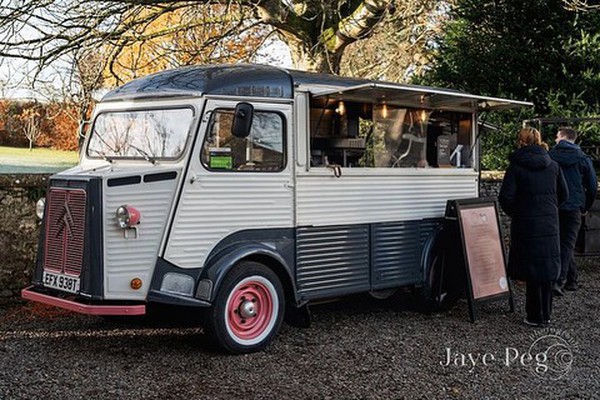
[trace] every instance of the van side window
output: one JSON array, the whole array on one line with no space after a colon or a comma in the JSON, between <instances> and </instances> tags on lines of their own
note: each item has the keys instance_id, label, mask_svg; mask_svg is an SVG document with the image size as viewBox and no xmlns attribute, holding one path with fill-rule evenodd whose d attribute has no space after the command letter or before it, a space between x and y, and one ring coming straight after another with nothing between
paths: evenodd
<instances>
[{"instance_id":1,"label":"van side window","mask_svg":"<svg viewBox=\"0 0 600 400\"><path fill-rule=\"evenodd\" d=\"M311 167L324 167L328 165L357 168L405 168L470 167L472 163L472 115L468 113L450 112L398 106L382 103L368 103L320 98L311 100L310 117L310 143Z\"/></svg>"},{"instance_id":2,"label":"van side window","mask_svg":"<svg viewBox=\"0 0 600 400\"><path fill-rule=\"evenodd\" d=\"M250 134L247 138L239 138L232 135L231 130L233 119L233 110L217 109L212 114L201 154L201 161L207 169L215 171L240 171L275 172L283 170L285 166L284 141L284 123L283 118L279 113L255 111Z\"/></svg>"}]
</instances>

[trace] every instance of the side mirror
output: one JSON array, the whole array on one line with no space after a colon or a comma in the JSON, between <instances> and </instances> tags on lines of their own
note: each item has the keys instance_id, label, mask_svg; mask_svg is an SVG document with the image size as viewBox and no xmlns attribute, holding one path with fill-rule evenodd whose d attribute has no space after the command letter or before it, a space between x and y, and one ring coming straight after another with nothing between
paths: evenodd
<instances>
[{"instance_id":1,"label":"side mirror","mask_svg":"<svg viewBox=\"0 0 600 400\"><path fill-rule=\"evenodd\" d=\"M87 120L85 120L80 122L78 129L78 151L81 152L82 147L84 143L85 139L90 127L91 127L91 121Z\"/></svg>"},{"instance_id":2,"label":"side mirror","mask_svg":"<svg viewBox=\"0 0 600 400\"><path fill-rule=\"evenodd\" d=\"M237 104L234 113L234 117L231 131L233 136L240 138L246 138L250 134L253 118L253 114L254 110L252 105L248 103L242 102Z\"/></svg>"}]
</instances>

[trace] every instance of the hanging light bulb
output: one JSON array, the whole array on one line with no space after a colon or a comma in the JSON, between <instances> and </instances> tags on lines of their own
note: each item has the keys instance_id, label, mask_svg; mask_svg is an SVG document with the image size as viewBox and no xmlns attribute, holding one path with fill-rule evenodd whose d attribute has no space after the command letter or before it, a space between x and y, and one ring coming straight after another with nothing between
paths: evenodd
<instances>
[{"instance_id":1,"label":"hanging light bulb","mask_svg":"<svg viewBox=\"0 0 600 400\"><path fill-rule=\"evenodd\" d=\"M388 112L388 108L386 103L383 103L382 108L382 117L385 119L387 119L389 114Z\"/></svg>"},{"instance_id":2,"label":"hanging light bulb","mask_svg":"<svg viewBox=\"0 0 600 400\"><path fill-rule=\"evenodd\" d=\"M342 116L344 115L346 111L344 102L343 101L339 101L338 103L338 107L335 109L336 113L337 113Z\"/></svg>"}]
</instances>

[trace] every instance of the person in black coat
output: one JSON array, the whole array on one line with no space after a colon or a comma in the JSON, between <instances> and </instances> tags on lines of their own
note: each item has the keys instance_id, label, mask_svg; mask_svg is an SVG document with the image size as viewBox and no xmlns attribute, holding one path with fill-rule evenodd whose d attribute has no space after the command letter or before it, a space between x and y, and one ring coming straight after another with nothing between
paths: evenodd
<instances>
[{"instance_id":1,"label":"person in black coat","mask_svg":"<svg viewBox=\"0 0 600 400\"><path fill-rule=\"evenodd\" d=\"M556 136L556 145L549 152L550 157L560 165L569 189L569 199L560 206L559 213L561 244L561 273L558 280L554 286L554 294L560 296L564 295L563 288L567 290L578 290L578 275L576 265L574 261L574 251L581 222L581 216L590 209L595 199L597 190L597 178L590 158L586 156L578 145L574 143L577 137L577 133L574 129L567 127L560 127Z\"/></svg>"},{"instance_id":2,"label":"person in black coat","mask_svg":"<svg viewBox=\"0 0 600 400\"><path fill-rule=\"evenodd\" d=\"M557 163L550 158L539 132L532 128L524 128L519 132L518 139L519 148L509 158L510 164L506 172L499 195L499 201L502 208L511 218L511 241L508 266L509 274L513 279L526 281L526 324L534 326L545 326L550 320L552 304L552 285L559 277L561 267L559 218L558 213L559 205L568 198L568 188L560 168Z\"/></svg>"}]
</instances>

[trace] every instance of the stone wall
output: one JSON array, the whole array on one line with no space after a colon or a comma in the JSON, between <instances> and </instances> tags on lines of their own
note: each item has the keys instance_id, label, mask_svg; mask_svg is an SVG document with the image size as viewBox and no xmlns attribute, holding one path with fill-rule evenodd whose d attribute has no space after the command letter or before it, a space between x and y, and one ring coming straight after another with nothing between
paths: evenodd
<instances>
[{"instance_id":1,"label":"stone wall","mask_svg":"<svg viewBox=\"0 0 600 400\"><path fill-rule=\"evenodd\" d=\"M486 172L482 174L480 184L480 197L498 197L504 173L500 172ZM501 230L506 244L508 247L510 235L510 219L500 208L500 220Z\"/></svg>"},{"instance_id":2,"label":"stone wall","mask_svg":"<svg viewBox=\"0 0 600 400\"><path fill-rule=\"evenodd\" d=\"M21 289L30 282L37 248L39 231L39 222L35 214L35 204L40 197L44 196L47 184L48 175L0 175L0 297L10 297L18 295Z\"/></svg>"},{"instance_id":3,"label":"stone wall","mask_svg":"<svg viewBox=\"0 0 600 400\"><path fill-rule=\"evenodd\" d=\"M48 175L0 175L0 297L7 297L18 296L21 289L30 282L35 260L40 224L35 215L35 205L38 199L44 195L47 185ZM481 192L482 197L497 196L500 186L502 177L498 175L482 175ZM509 223L506 215L501 217L505 238L509 231Z\"/></svg>"}]
</instances>

